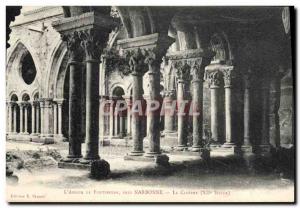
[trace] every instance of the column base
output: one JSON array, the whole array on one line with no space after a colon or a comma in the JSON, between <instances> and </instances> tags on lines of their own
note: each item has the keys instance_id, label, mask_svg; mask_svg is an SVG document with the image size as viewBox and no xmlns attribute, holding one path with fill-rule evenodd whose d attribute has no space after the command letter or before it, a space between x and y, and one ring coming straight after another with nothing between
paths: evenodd
<instances>
[{"instance_id":1,"label":"column base","mask_svg":"<svg viewBox=\"0 0 300 208\"><path fill-rule=\"evenodd\" d=\"M31 141L36 140L39 138L40 134L38 133L34 133L30 134L30 139Z\"/></svg>"},{"instance_id":2,"label":"column base","mask_svg":"<svg viewBox=\"0 0 300 208\"><path fill-rule=\"evenodd\" d=\"M175 131L166 131L168 132L164 132L166 140L167 139L177 139L178 137L178 133Z\"/></svg>"},{"instance_id":3,"label":"column base","mask_svg":"<svg viewBox=\"0 0 300 208\"><path fill-rule=\"evenodd\" d=\"M205 149L200 146L192 146L191 151L194 152L199 152L203 149Z\"/></svg>"},{"instance_id":4,"label":"column base","mask_svg":"<svg viewBox=\"0 0 300 208\"><path fill-rule=\"evenodd\" d=\"M109 138L107 137L100 137L99 141L99 145L102 146L110 146L111 142Z\"/></svg>"},{"instance_id":5,"label":"column base","mask_svg":"<svg viewBox=\"0 0 300 208\"><path fill-rule=\"evenodd\" d=\"M225 143L219 148L214 150L215 152L224 153L226 156L231 155L240 155L241 153L241 149L238 145L237 147L234 143Z\"/></svg>"},{"instance_id":6,"label":"column base","mask_svg":"<svg viewBox=\"0 0 300 208\"><path fill-rule=\"evenodd\" d=\"M120 137L118 136L109 136L109 139L120 139Z\"/></svg>"},{"instance_id":7,"label":"column base","mask_svg":"<svg viewBox=\"0 0 300 208\"><path fill-rule=\"evenodd\" d=\"M177 151L188 151L188 146L186 145L179 145L174 149Z\"/></svg>"},{"instance_id":8,"label":"column base","mask_svg":"<svg viewBox=\"0 0 300 208\"><path fill-rule=\"evenodd\" d=\"M140 156L144 155L144 151L133 151L129 153L126 155L133 156Z\"/></svg>"},{"instance_id":9,"label":"column base","mask_svg":"<svg viewBox=\"0 0 300 208\"><path fill-rule=\"evenodd\" d=\"M63 142L66 138L62 135L64 134L55 134L54 136L54 140L57 142Z\"/></svg>"},{"instance_id":10,"label":"column base","mask_svg":"<svg viewBox=\"0 0 300 208\"><path fill-rule=\"evenodd\" d=\"M54 142L54 138L52 134L41 134L40 136L32 139L32 142L47 144L53 144Z\"/></svg>"},{"instance_id":11,"label":"column base","mask_svg":"<svg viewBox=\"0 0 300 208\"><path fill-rule=\"evenodd\" d=\"M80 159L79 162L82 164L89 164L93 161L100 160L100 156L99 155L94 157L89 157L85 156L85 157Z\"/></svg>"},{"instance_id":12,"label":"column base","mask_svg":"<svg viewBox=\"0 0 300 208\"><path fill-rule=\"evenodd\" d=\"M16 132L10 132L9 134L8 132L7 139L10 140L16 140L18 136L18 133Z\"/></svg>"},{"instance_id":13,"label":"column base","mask_svg":"<svg viewBox=\"0 0 300 208\"><path fill-rule=\"evenodd\" d=\"M253 154L254 150L252 146L250 145L243 145L241 148L242 153L245 154Z\"/></svg>"},{"instance_id":14,"label":"column base","mask_svg":"<svg viewBox=\"0 0 300 208\"><path fill-rule=\"evenodd\" d=\"M15 134L14 140L17 141L26 141L30 142L31 140L30 136L29 135L29 134L20 133L16 135Z\"/></svg>"},{"instance_id":15,"label":"column base","mask_svg":"<svg viewBox=\"0 0 300 208\"><path fill-rule=\"evenodd\" d=\"M64 159L59 162L58 163L58 168L69 169L82 169L87 170L85 169L90 169L91 165L89 164L85 164L79 163L79 159L78 158L76 159L71 160L71 158L66 158L68 159Z\"/></svg>"},{"instance_id":16,"label":"column base","mask_svg":"<svg viewBox=\"0 0 300 208\"><path fill-rule=\"evenodd\" d=\"M169 157L167 155L155 153L150 153L150 152L140 156L135 156L129 155L129 154L124 156L124 160L138 161L145 162L155 162L156 164L163 165L169 165Z\"/></svg>"}]
</instances>

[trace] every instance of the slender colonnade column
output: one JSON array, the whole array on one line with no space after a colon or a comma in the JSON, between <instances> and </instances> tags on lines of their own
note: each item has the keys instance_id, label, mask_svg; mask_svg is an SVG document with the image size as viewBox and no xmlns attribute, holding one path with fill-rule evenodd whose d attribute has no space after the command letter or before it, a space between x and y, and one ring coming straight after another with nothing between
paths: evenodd
<instances>
[{"instance_id":1,"label":"slender colonnade column","mask_svg":"<svg viewBox=\"0 0 300 208\"><path fill-rule=\"evenodd\" d=\"M183 61L177 61L173 64L176 70L177 82L178 87L177 92L177 96L178 116L178 143L177 150L181 151L187 149L187 124L187 113L186 108L187 102L186 104L187 98L187 91L186 87L188 80L189 82L190 74L190 66L186 63Z\"/></svg>"},{"instance_id":2,"label":"slender colonnade column","mask_svg":"<svg viewBox=\"0 0 300 208\"><path fill-rule=\"evenodd\" d=\"M228 67L223 68L224 81L225 95L225 117L226 137L226 141L224 145L222 146L227 147L231 147L235 146L235 142L233 136L233 125L232 121L233 117L232 112L233 108L232 95L233 73L233 67L230 66Z\"/></svg>"},{"instance_id":3,"label":"slender colonnade column","mask_svg":"<svg viewBox=\"0 0 300 208\"><path fill-rule=\"evenodd\" d=\"M214 140L216 142L220 141L220 137L219 110L218 105L219 99L219 95L220 81L221 75L219 71L218 70L210 71L206 70L208 71L206 71L209 84L209 86L211 94L211 126L212 140Z\"/></svg>"}]
</instances>

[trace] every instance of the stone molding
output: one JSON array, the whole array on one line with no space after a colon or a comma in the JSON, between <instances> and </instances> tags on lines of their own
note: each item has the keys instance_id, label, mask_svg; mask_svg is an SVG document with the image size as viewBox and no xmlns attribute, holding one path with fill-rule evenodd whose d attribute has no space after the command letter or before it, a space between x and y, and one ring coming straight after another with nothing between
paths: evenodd
<instances>
[{"instance_id":1,"label":"stone molding","mask_svg":"<svg viewBox=\"0 0 300 208\"><path fill-rule=\"evenodd\" d=\"M93 28L94 29L102 31L102 32L105 31L109 32L109 30L115 26L116 26L116 24L113 18L99 14L95 15L95 13L93 12L88 12L81 15L70 17L65 18L53 22L52 25L59 33L63 34L72 33L75 31L81 31Z\"/></svg>"}]
</instances>

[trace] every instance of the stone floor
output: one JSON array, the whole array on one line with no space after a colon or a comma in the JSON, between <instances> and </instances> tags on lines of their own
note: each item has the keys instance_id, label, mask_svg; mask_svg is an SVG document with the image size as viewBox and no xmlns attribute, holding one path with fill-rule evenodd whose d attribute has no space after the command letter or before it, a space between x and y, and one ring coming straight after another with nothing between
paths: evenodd
<instances>
[{"instance_id":1,"label":"stone floor","mask_svg":"<svg viewBox=\"0 0 300 208\"><path fill-rule=\"evenodd\" d=\"M18 182L8 179L7 189L9 193L21 193L28 189L32 197L28 199L23 199L25 201L64 201L68 200L73 201L112 201L116 202L133 201L203 201L293 201L294 183L292 180L282 180L277 173L249 173L246 169L235 168L212 154L215 168L209 170L206 164L197 157L192 156L170 155L170 161L171 167L168 169L156 166L155 163L131 161L124 161L123 157L125 153L130 151L130 147L118 146L107 146L100 148L100 153L101 157L110 163L111 171L111 176L107 179L99 181L88 178L89 171L84 170L64 169L60 169L56 167L47 167L38 169L30 170L23 169L15 171ZM64 143L49 145L43 145L32 143L17 143L8 141L6 144L7 150L28 150L47 151L47 149L57 149L63 156L67 154L68 144ZM7 200L12 201L22 199L8 195ZM157 192L163 192L156 196L144 192L148 191ZM40 199L33 196L40 194Z\"/></svg>"}]
</instances>

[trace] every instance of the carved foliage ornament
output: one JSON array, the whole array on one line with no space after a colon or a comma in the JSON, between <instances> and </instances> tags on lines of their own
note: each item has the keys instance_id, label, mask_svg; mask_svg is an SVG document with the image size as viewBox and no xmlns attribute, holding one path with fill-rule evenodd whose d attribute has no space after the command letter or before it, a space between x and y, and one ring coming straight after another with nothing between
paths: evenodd
<instances>
[{"instance_id":1,"label":"carved foliage ornament","mask_svg":"<svg viewBox=\"0 0 300 208\"><path fill-rule=\"evenodd\" d=\"M108 33L104 31L104 32L97 31L93 29L86 29L88 30L80 31L75 31L71 33L65 34L62 35L62 40L67 42L67 46L69 55L71 61L81 61L83 57L83 51L84 49L86 61L87 60L99 60L105 46L109 34Z\"/></svg>"},{"instance_id":2,"label":"carved foliage ornament","mask_svg":"<svg viewBox=\"0 0 300 208\"><path fill-rule=\"evenodd\" d=\"M220 85L221 73L218 71L213 71L211 72L207 72L207 76L208 82L210 87L219 87Z\"/></svg>"},{"instance_id":3,"label":"carved foliage ornament","mask_svg":"<svg viewBox=\"0 0 300 208\"><path fill-rule=\"evenodd\" d=\"M199 59L192 60L190 64L191 66L191 73L193 80L203 80L203 79L205 68L208 64L209 66L210 61L210 57L209 59L207 58L197 58Z\"/></svg>"},{"instance_id":4,"label":"carved foliage ornament","mask_svg":"<svg viewBox=\"0 0 300 208\"><path fill-rule=\"evenodd\" d=\"M67 43L67 47L70 60L73 61L81 61L82 59L82 54L81 45L81 40L79 34L79 32L75 31L73 33L67 34L63 34L61 39Z\"/></svg>"},{"instance_id":5,"label":"carved foliage ornament","mask_svg":"<svg viewBox=\"0 0 300 208\"><path fill-rule=\"evenodd\" d=\"M82 41L80 45L84 48L86 56L86 60L96 60L100 59L100 55L102 54L103 50L109 34L104 32L97 32L97 31L93 29L90 29L80 32L80 37Z\"/></svg>"},{"instance_id":6,"label":"carved foliage ornament","mask_svg":"<svg viewBox=\"0 0 300 208\"><path fill-rule=\"evenodd\" d=\"M174 61L173 63L173 67L174 67L176 71L175 71L177 79L180 80L186 81L190 80L190 67L187 63L186 61Z\"/></svg>"},{"instance_id":7,"label":"carved foliage ornament","mask_svg":"<svg viewBox=\"0 0 300 208\"><path fill-rule=\"evenodd\" d=\"M233 67L228 67L226 68L225 68L222 70L224 78L224 85L225 87L229 87L232 86L232 82L235 77L235 76L234 72Z\"/></svg>"}]
</instances>

